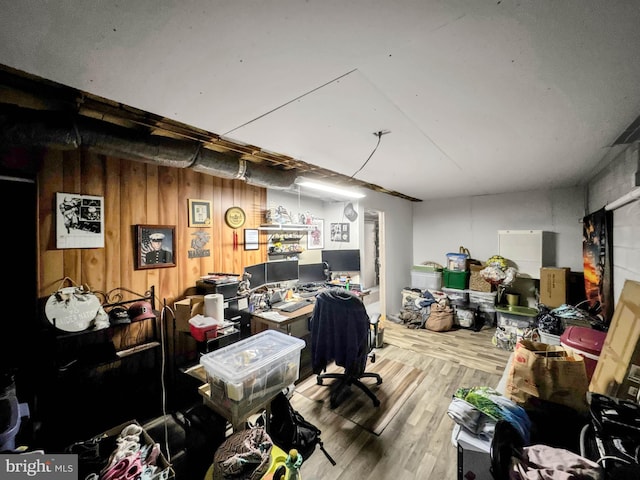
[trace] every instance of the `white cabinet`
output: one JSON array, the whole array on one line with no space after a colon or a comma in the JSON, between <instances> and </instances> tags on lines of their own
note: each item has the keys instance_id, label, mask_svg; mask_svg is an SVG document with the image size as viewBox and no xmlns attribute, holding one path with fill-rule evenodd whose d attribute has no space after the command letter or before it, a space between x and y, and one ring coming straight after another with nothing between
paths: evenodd
<instances>
[{"instance_id":1,"label":"white cabinet","mask_svg":"<svg viewBox=\"0 0 640 480\"><path fill-rule=\"evenodd\" d=\"M551 232L539 230L498 230L499 242L499 255L513 262L518 270L518 275L521 277L540 279L540 268L546 266L550 266L554 264L552 239Z\"/></svg>"}]
</instances>

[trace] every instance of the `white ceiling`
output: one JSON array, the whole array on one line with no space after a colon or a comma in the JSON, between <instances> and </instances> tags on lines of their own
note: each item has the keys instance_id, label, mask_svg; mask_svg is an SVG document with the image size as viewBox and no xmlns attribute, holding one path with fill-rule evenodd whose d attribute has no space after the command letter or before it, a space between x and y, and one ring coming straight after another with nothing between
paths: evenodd
<instances>
[{"instance_id":1,"label":"white ceiling","mask_svg":"<svg viewBox=\"0 0 640 480\"><path fill-rule=\"evenodd\" d=\"M388 1L344 0L138 0L134 2L86 0L0 0L0 63L36 75L249 144L350 176L360 169L379 142L375 132L391 131L381 137L379 147L355 178L420 200L567 186L580 184L611 151L611 145L640 112L640 5L634 1L570 0L402 0Z\"/></svg>"}]
</instances>

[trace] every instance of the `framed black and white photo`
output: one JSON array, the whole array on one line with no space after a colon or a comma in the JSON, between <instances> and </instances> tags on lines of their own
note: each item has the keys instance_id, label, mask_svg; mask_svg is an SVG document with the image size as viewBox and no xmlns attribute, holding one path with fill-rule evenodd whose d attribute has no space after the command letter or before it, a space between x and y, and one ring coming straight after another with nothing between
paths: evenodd
<instances>
[{"instance_id":1,"label":"framed black and white photo","mask_svg":"<svg viewBox=\"0 0 640 480\"><path fill-rule=\"evenodd\" d=\"M136 269L143 269L171 267L176 267L176 257L175 259L176 245L175 226L161 225L135 225L137 243L136 254Z\"/></svg>"},{"instance_id":2,"label":"framed black and white photo","mask_svg":"<svg viewBox=\"0 0 640 480\"><path fill-rule=\"evenodd\" d=\"M104 197L98 196L85 195L57 192L56 197L56 247L61 249L70 248L104 248Z\"/></svg>"},{"instance_id":3,"label":"framed black and white photo","mask_svg":"<svg viewBox=\"0 0 640 480\"><path fill-rule=\"evenodd\" d=\"M259 229L244 229L244 250L259 250Z\"/></svg>"},{"instance_id":4,"label":"framed black and white photo","mask_svg":"<svg viewBox=\"0 0 640 480\"><path fill-rule=\"evenodd\" d=\"M211 201L195 199L188 199L188 227L208 227L212 225L212 203Z\"/></svg>"},{"instance_id":5,"label":"framed black and white photo","mask_svg":"<svg viewBox=\"0 0 640 480\"><path fill-rule=\"evenodd\" d=\"M307 241L309 250L318 249L324 249L324 223L323 219L314 219L312 222L311 227L307 233Z\"/></svg>"},{"instance_id":6,"label":"framed black and white photo","mask_svg":"<svg viewBox=\"0 0 640 480\"><path fill-rule=\"evenodd\" d=\"M331 223L330 237L331 241L336 242L350 242L350 225L347 223Z\"/></svg>"}]
</instances>

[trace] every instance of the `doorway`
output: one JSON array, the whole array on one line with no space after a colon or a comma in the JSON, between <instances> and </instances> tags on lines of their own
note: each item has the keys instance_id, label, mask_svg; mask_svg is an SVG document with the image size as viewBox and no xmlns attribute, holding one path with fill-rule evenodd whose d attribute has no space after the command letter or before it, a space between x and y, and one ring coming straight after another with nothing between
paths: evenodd
<instances>
[{"instance_id":1,"label":"doorway","mask_svg":"<svg viewBox=\"0 0 640 480\"><path fill-rule=\"evenodd\" d=\"M385 305L385 285L384 262L384 212L373 210L365 210L364 217L364 227L363 256L364 260L363 271L363 282L366 289L371 289L371 294L365 297L368 311L381 313L381 319L384 319Z\"/></svg>"}]
</instances>

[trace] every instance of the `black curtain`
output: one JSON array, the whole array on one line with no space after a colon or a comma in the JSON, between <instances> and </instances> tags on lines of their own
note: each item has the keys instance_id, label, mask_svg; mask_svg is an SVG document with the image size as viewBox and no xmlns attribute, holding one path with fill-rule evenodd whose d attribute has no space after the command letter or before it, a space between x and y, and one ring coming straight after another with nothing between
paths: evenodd
<instances>
[{"instance_id":1,"label":"black curtain","mask_svg":"<svg viewBox=\"0 0 640 480\"><path fill-rule=\"evenodd\" d=\"M602 316L606 325L610 324L614 309L612 261L612 236L613 212L603 209L586 216L583 220L583 260L586 298L590 307L595 307L600 303Z\"/></svg>"}]
</instances>

